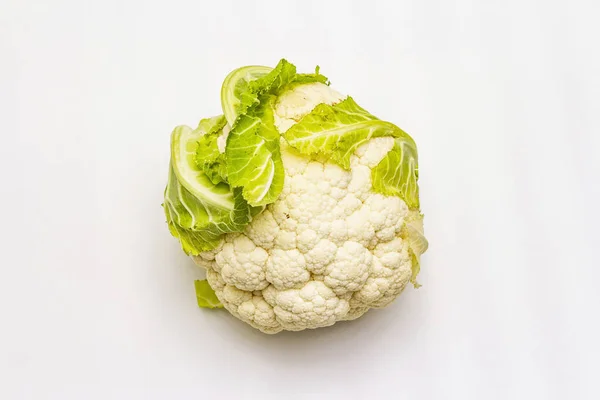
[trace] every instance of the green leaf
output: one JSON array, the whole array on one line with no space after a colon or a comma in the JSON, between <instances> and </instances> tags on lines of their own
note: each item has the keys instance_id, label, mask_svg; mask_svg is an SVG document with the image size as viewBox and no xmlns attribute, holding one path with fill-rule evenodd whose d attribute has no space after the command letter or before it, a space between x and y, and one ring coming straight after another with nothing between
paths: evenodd
<instances>
[{"instance_id":1,"label":"green leaf","mask_svg":"<svg viewBox=\"0 0 600 400\"><path fill-rule=\"evenodd\" d=\"M307 115L285 132L283 136L291 146L297 149L302 154L323 156L346 169L350 169L350 159L358 147L373 138L380 137L394 137L395 143L393 148L372 171L372 178L374 191L388 195L400 196L410 208L419 209L418 187L417 182L418 178L417 151L416 145L410 136L392 123L380 120L359 106L351 97L347 97L344 101L332 106L325 104L318 105Z\"/></svg>"},{"instance_id":2,"label":"green leaf","mask_svg":"<svg viewBox=\"0 0 600 400\"><path fill-rule=\"evenodd\" d=\"M197 160L203 171L211 181L213 184L217 184L221 182L227 182L227 173L226 158L224 153L215 154L214 153L210 155L215 157L208 160L203 157L198 157Z\"/></svg>"},{"instance_id":3,"label":"green leaf","mask_svg":"<svg viewBox=\"0 0 600 400\"><path fill-rule=\"evenodd\" d=\"M228 74L223 83L221 89L221 103L224 114L228 123L232 126L239 115L245 112L250 106L257 104L258 99L256 94L249 89L249 83L254 80L268 74L273 68L262 66L246 66L237 69Z\"/></svg>"},{"instance_id":4,"label":"green leaf","mask_svg":"<svg viewBox=\"0 0 600 400\"><path fill-rule=\"evenodd\" d=\"M296 85L317 82L328 83L328 78L320 74L318 65L315 69L315 73L309 74L297 74L295 66L284 59L281 59L277 66L267 74L249 82L247 90L254 95L247 110L254 106L258 105L261 101L261 96L270 95L278 95Z\"/></svg>"},{"instance_id":5,"label":"green leaf","mask_svg":"<svg viewBox=\"0 0 600 400\"><path fill-rule=\"evenodd\" d=\"M320 74L320 67L316 66L314 73L310 74L297 74L293 81L293 84L301 84L318 82L324 84L329 85L329 79L325 76Z\"/></svg>"},{"instance_id":6,"label":"green leaf","mask_svg":"<svg viewBox=\"0 0 600 400\"><path fill-rule=\"evenodd\" d=\"M372 177L373 187L376 192L388 195L397 196L403 199L411 209L420 209L418 179L417 150L414 141L396 137L394 146L386 156L376 167L372 169Z\"/></svg>"},{"instance_id":7,"label":"green leaf","mask_svg":"<svg viewBox=\"0 0 600 400\"><path fill-rule=\"evenodd\" d=\"M412 259L412 269L411 282L415 288L422 286L416 281L417 276L420 271L420 257L428 248L428 242L424 235L423 222L423 215L419 212L414 210L409 212L409 215L406 220L401 232L401 237L409 243L409 252Z\"/></svg>"},{"instance_id":8,"label":"green leaf","mask_svg":"<svg viewBox=\"0 0 600 400\"><path fill-rule=\"evenodd\" d=\"M296 77L296 67L283 58L272 71L267 74L250 82L248 86L249 91L255 94L258 100L261 95L268 94L276 94L292 82L293 82Z\"/></svg>"},{"instance_id":9,"label":"green leaf","mask_svg":"<svg viewBox=\"0 0 600 400\"><path fill-rule=\"evenodd\" d=\"M196 133L198 133L202 135L206 135L210 136L216 134L220 134L227 123L227 121L223 114L218 116L211 117L209 118L205 118L200 121L196 129Z\"/></svg>"},{"instance_id":10,"label":"green leaf","mask_svg":"<svg viewBox=\"0 0 600 400\"><path fill-rule=\"evenodd\" d=\"M222 304L209 284L207 280L196 280L194 284L195 284L195 288L198 306L202 308L209 308L213 309L218 308L223 308Z\"/></svg>"},{"instance_id":11,"label":"green leaf","mask_svg":"<svg viewBox=\"0 0 600 400\"><path fill-rule=\"evenodd\" d=\"M223 111L229 124L233 126L240 115L247 114L249 110L260 105L262 95L275 94L291 83L297 75L295 66L282 59L275 68L259 66L248 66L237 69L231 72L226 78L223 83L221 91L221 99Z\"/></svg>"},{"instance_id":12,"label":"green leaf","mask_svg":"<svg viewBox=\"0 0 600 400\"><path fill-rule=\"evenodd\" d=\"M182 247L186 254L196 255L203 251L211 250L217 246L223 234L233 232L242 232L249 221L262 209L250 206L243 198L241 189L232 189L225 183L214 184L197 166L194 159L199 137L203 133L186 126L180 126L175 128L172 135L172 151L168 182L165 191L165 199L163 205L170 232L180 240Z\"/></svg>"},{"instance_id":13,"label":"green leaf","mask_svg":"<svg viewBox=\"0 0 600 400\"><path fill-rule=\"evenodd\" d=\"M274 124L272 108L279 94L295 84L314 82L326 82L327 78L320 74L317 66L314 74L297 74L294 65L282 59L275 68L263 75L264 70L251 67L246 70L235 70L225 81L222 93L235 93L229 99L223 99L223 109L228 121L235 117L227 142L226 149L227 178L230 185L242 188L243 198L253 206L269 205L277 199L283 187L284 173L280 150L280 135ZM235 103L233 107L226 103L233 99Z\"/></svg>"},{"instance_id":14,"label":"green leaf","mask_svg":"<svg viewBox=\"0 0 600 400\"><path fill-rule=\"evenodd\" d=\"M217 117L209 118L201 120L197 130L201 135L198 141L198 145L195 155L195 161L197 165L207 176L213 184L217 184L221 182L227 182L227 171L225 154L220 152L218 146L218 139L223 133L223 129L227 123L225 117L222 115Z\"/></svg>"},{"instance_id":15,"label":"green leaf","mask_svg":"<svg viewBox=\"0 0 600 400\"><path fill-rule=\"evenodd\" d=\"M279 133L274 125L273 112L269 102L263 100L263 104L251 114L244 114L240 115L228 137L226 149L227 165L227 173L230 185L243 188L243 197L250 204L254 206L266 205L276 201L283 187L284 171L280 152Z\"/></svg>"}]
</instances>

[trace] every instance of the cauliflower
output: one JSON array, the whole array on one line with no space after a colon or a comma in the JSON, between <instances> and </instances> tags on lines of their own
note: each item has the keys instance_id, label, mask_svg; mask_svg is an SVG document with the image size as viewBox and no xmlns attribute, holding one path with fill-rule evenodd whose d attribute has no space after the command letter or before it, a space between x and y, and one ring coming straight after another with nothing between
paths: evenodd
<instances>
[{"instance_id":1,"label":"cauliflower","mask_svg":"<svg viewBox=\"0 0 600 400\"><path fill-rule=\"evenodd\" d=\"M170 229L198 265L206 269L207 282L214 292L209 303L199 291L199 304L214 304L214 296L234 316L265 333L319 328L360 317L370 309L386 307L401 293L409 282L416 284L420 256L427 248L418 201L416 147L408 135L392 124L378 120L347 97L330 88L321 74L296 74L283 59L275 70L236 70L225 80L223 98L224 116L201 121L198 129L176 127L173 136L170 180L165 193L165 210ZM247 97L228 97L227 88L233 85L232 93L247 91Z\"/></svg>"}]
</instances>

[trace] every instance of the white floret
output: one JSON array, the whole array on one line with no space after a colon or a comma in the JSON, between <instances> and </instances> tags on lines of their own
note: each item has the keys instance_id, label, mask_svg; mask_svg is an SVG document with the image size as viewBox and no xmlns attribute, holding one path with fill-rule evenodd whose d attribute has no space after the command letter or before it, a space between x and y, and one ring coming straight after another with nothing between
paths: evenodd
<instances>
[{"instance_id":1,"label":"white floret","mask_svg":"<svg viewBox=\"0 0 600 400\"><path fill-rule=\"evenodd\" d=\"M215 269L220 272L225 282L235 286L240 289L250 291L263 289L268 285L265 272L265 266L268 259L268 254L266 250L257 246L246 236L240 235L235 238L232 243L225 243L222 249L215 257L216 265Z\"/></svg>"},{"instance_id":2,"label":"white floret","mask_svg":"<svg viewBox=\"0 0 600 400\"><path fill-rule=\"evenodd\" d=\"M276 238L280 230L279 226L275 220L270 210L266 210L255 217L251 224L246 227L246 236L253 242L264 249L269 249L273 247L275 238Z\"/></svg>"},{"instance_id":3,"label":"white floret","mask_svg":"<svg viewBox=\"0 0 600 400\"><path fill-rule=\"evenodd\" d=\"M346 315L349 309L349 301L338 298L334 292L322 282L318 281L311 281L300 289L295 289L280 291L276 297L274 311L283 328L290 330L299 330L306 329L307 325L313 328L328 326L333 324Z\"/></svg>"},{"instance_id":4,"label":"white floret","mask_svg":"<svg viewBox=\"0 0 600 400\"><path fill-rule=\"evenodd\" d=\"M287 289L297 287L309 281L311 274L307 271L304 256L296 249L288 250L274 249L271 253L267 263L266 276L267 280L273 284L278 289Z\"/></svg>"},{"instance_id":5,"label":"white floret","mask_svg":"<svg viewBox=\"0 0 600 400\"><path fill-rule=\"evenodd\" d=\"M327 266L325 274L324 283L334 291L338 295L359 290L368 278L372 260L372 256L368 249L356 242L348 241L343 246L338 248L333 261Z\"/></svg>"},{"instance_id":6,"label":"white floret","mask_svg":"<svg viewBox=\"0 0 600 400\"><path fill-rule=\"evenodd\" d=\"M338 247L334 243L327 239L322 239L315 245L316 246L305 254L305 259L308 270L314 274L318 275L322 275L326 267L332 262L336 255Z\"/></svg>"},{"instance_id":7,"label":"white floret","mask_svg":"<svg viewBox=\"0 0 600 400\"><path fill-rule=\"evenodd\" d=\"M319 240L319 235L315 231L311 229L306 225L302 224L304 225L299 226L297 230L297 247L300 252L306 253L313 249L317 244Z\"/></svg>"},{"instance_id":8,"label":"white floret","mask_svg":"<svg viewBox=\"0 0 600 400\"><path fill-rule=\"evenodd\" d=\"M360 243L366 247L371 247L375 236L375 231L373 225L370 220L372 211L367 206L363 206L347 218L348 232L349 239Z\"/></svg>"},{"instance_id":9,"label":"white floret","mask_svg":"<svg viewBox=\"0 0 600 400\"><path fill-rule=\"evenodd\" d=\"M253 296L252 299L244 302L238 307L237 311L241 319L253 325L262 327L268 330L280 328L280 324L277 320L273 308L266 302L262 296Z\"/></svg>"},{"instance_id":10,"label":"white floret","mask_svg":"<svg viewBox=\"0 0 600 400\"><path fill-rule=\"evenodd\" d=\"M371 168L376 167L386 154L391 150L394 145L394 138L390 137L377 137L379 138L374 138L356 150L354 157L351 158L351 166L363 165Z\"/></svg>"}]
</instances>

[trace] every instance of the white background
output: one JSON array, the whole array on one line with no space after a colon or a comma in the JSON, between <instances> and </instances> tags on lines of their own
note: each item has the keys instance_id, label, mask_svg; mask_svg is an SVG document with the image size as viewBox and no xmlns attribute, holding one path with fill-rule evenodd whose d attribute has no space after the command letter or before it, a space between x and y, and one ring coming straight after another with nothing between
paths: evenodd
<instances>
[{"instance_id":1,"label":"white background","mask_svg":"<svg viewBox=\"0 0 600 400\"><path fill-rule=\"evenodd\" d=\"M599 3L595 1L353 1L259 1L169 2L8 0L0 4L0 191L1 195L0 324L0 398L5 399L304 399L308 398L355 399L598 399L600 366L599 221L600 187L600 112ZM220 82L232 68L249 64L275 65L282 56L309 72L318 63L337 89L354 97L362 106L408 131L419 144L422 202L430 248L424 257L419 290L408 289L393 305L352 322L314 331L265 336L223 312L202 310L196 307L192 280L199 275L167 230L161 207L169 154L169 135L175 124L195 125L200 118L219 113Z\"/></svg>"}]
</instances>

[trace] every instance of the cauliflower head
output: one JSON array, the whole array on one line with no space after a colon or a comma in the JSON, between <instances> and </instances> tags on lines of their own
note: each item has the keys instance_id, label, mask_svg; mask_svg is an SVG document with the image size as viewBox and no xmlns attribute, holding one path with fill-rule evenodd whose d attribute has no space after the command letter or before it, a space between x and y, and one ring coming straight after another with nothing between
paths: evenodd
<instances>
[{"instance_id":1,"label":"cauliflower head","mask_svg":"<svg viewBox=\"0 0 600 400\"><path fill-rule=\"evenodd\" d=\"M398 297L410 281L416 286L420 255L427 249L418 199L416 147L410 136L391 124L378 119L359 107L352 99L333 90L318 70L313 74L296 74L294 67L283 59L276 68L245 67L232 72L224 82L222 94L224 115L200 121L199 128L177 127L172 136L170 177L165 194L165 211L171 232L197 264L206 269L207 282L198 293L199 305L210 307L221 305L236 317L265 333L319 328L360 317L370 309L385 307Z\"/></svg>"}]
</instances>

